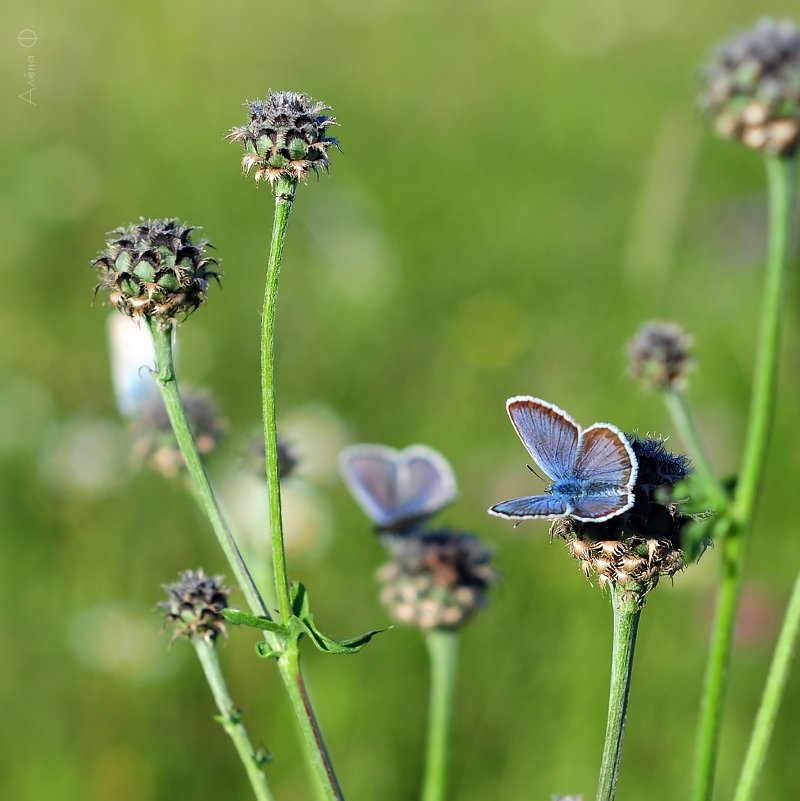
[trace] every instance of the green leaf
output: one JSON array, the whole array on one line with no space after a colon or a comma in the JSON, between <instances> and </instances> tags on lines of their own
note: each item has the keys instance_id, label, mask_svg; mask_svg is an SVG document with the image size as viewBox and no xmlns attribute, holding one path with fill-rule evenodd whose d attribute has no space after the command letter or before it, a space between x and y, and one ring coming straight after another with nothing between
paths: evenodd
<instances>
[{"instance_id":1,"label":"green leaf","mask_svg":"<svg viewBox=\"0 0 800 801\"><path fill-rule=\"evenodd\" d=\"M271 649L267 643L263 642L256 643L256 652L259 657L265 659L278 659L282 655L280 651Z\"/></svg>"},{"instance_id":2,"label":"green leaf","mask_svg":"<svg viewBox=\"0 0 800 801\"><path fill-rule=\"evenodd\" d=\"M377 634L385 631L385 629L373 630L349 639L339 640L324 635L317 627L311 614L308 594L303 584L298 582L291 586L291 596L292 608L295 616L292 622L294 626L290 624L290 628L299 635L305 633L320 651L332 654L350 654L357 653Z\"/></svg>"},{"instance_id":3,"label":"green leaf","mask_svg":"<svg viewBox=\"0 0 800 801\"><path fill-rule=\"evenodd\" d=\"M222 610L222 615L227 621L233 625L240 625L267 631L278 634L286 634L286 628L280 624L266 617L252 615L236 609L227 608Z\"/></svg>"}]
</instances>

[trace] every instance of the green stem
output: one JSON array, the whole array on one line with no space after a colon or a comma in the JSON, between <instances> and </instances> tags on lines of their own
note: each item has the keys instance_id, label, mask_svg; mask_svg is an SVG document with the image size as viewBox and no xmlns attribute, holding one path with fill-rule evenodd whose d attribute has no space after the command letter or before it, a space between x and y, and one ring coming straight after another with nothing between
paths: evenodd
<instances>
[{"instance_id":1,"label":"green stem","mask_svg":"<svg viewBox=\"0 0 800 801\"><path fill-rule=\"evenodd\" d=\"M733 801L752 801L769 744L787 681L800 627L800 574L797 575L776 646L747 753Z\"/></svg>"},{"instance_id":2,"label":"green stem","mask_svg":"<svg viewBox=\"0 0 800 801\"><path fill-rule=\"evenodd\" d=\"M200 457L188 422L180 395L174 368L172 346L172 325L148 318L147 322L153 339L157 367L156 377L174 433L195 488L195 496L209 520L213 530L252 612L258 615L270 616L268 611L253 580L221 511Z\"/></svg>"},{"instance_id":3,"label":"green stem","mask_svg":"<svg viewBox=\"0 0 800 801\"><path fill-rule=\"evenodd\" d=\"M761 326L756 363L756 373L751 402L751 408L742 463L734 499L734 517L745 535L750 527L762 478L773 420L778 376L784 288L788 262L789 231L792 219L795 187L795 160L783 157L766 157L769 190L770 212L768 262L761 317Z\"/></svg>"},{"instance_id":4,"label":"green stem","mask_svg":"<svg viewBox=\"0 0 800 801\"><path fill-rule=\"evenodd\" d=\"M272 234L269 251L261 327L261 379L266 471L268 486L271 540L272 544L274 577L281 620L285 625L292 615L282 520L276 411L274 363L274 336L278 286L282 254L288 222L294 199L297 181L279 178L275 190L275 209Z\"/></svg>"},{"instance_id":5,"label":"green stem","mask_svg":"<svg viewBox=\"0 0 800 801\"><path fill-rule=\"evenodd\" d=\"M430 693L428 705L428 725L426 758L421 801L442 801L445 797L449 737L458 659L458 634L454 631L442 629L434 629L425 634L430 660Z\"/></svg>"},{"instance_id":6,"label":"green stem","mask_svg":"<svg viewBox=\"0 0 800 801\"><path fill-rule=\"evenodd\" d=\"M692 801L708 801L712 798L722 719L745 554L764 468L776 397L785 276L788 259L789 230L792 217L795 186L793 159L768 155L766 161L769 195L769 234L767 267L756 359L754 384L742 463L729 515L732 523L723 540L723 575L705 681L698 732Z\"/></svg>"},{"instance_id":7,"label":"green stem","mask_svg":"<svg viewBox=\"0 0 800 801\"><path fill-rule=\"evenodd\" d=\"M220 713L219 722L230 737L245 768L257 801L273 801L263 769L263 763L254 750L245 728L240 719L240 713L232 699L221 671L214 644L205 638L193 637L192 641Z\"/></svg>"},{"instance_id":8,"label":"green stem","mask_svg":"<svg viewBox=\"0 0 800 801\"><path fill-rule=\"evenodd\" d=\"M668 388L664 394L665 401L673 423L689 453L696 473L703 483L709 499L718 515L722 515L729 505L728 494L717 477L703 446L685 396L682 392Z\"/></svg>"},{"instance_id":9,"label":"green stem","mask_svg":"<svg viewBox=\"0 0 800 801\"><path fill-rule=\"evenodd\" d=\"M283 654L277 662L285 688L294 708L302 711L302 715L297 715L300 722L300 732L313 773L317 780L316 787L318 797L331 801L344 801L344 797L327 750L322 734L314 713L301 671L299 650L295 642Z\"/></svg>"},{"instance_id":10,"label":"green stem","mask_svg":"<svg viewBox=\"0 0 800 801\"><path fill-rule=\"evenodd\" d=\"M641 610L641 604L635 591L629 592L612 583L610 592L614 618L611 676L607 725L596 801L611 801L615 798L625 727L636 638Z\"/></svg>"},{"instance_id":11,"label":"green stem","mask_svg":"<svg viewBox=\"0 0 800 801\"><path fill-rule=\"evenodd\" d=\"M153 339L157 366L156 376L174 433L195 488L195 496L208 518L239 585L253 614L270 617L269 613L223 517L195 444L180 396L174 369L172 349L172 325L147 320ZM298 693L298 685L302 685L302 679L299 675L299 664L294 659L294 669L289 671L279 659L280 673L294 710L303 741L308 749L308 758L314 769L313 774L323 797L329 801L339 801L343 798L325 747L310 703L304 693ZM281 639L269 632L263 632L271 651L283 651L285 644Z\"/></svg>"}]
</instances>

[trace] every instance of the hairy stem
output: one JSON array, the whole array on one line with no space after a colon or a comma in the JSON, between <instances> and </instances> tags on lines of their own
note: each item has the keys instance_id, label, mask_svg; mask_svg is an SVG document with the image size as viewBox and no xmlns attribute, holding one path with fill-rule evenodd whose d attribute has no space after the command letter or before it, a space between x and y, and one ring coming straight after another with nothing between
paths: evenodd
<instances>
[{"instance_id":1,"label":"hairy stem","mask_svg":"<svg viewBox=\"0 0 800 801\"><path fill-rule=\"evenodd\" d=\"M625 729L635 645L641 609L640 601L634 592L630 593L612 583L610 593L614 616L611 676L607 725L596 801L611 801L615 798Z\"/></svg>"},{"instance_id":2,"label":"hairy stem","mask_svg":"<svg viewBox=\"0 0 800 801\"><path fill-rule=\"evenodd\" d=\"M269 500L270 525L275 583L281 621L286 624L292 615L282 520L276 411L274 361L274 337L278 287L282 254L289 218L293 203L297 182L292 180L280 179L275 187L275 211L268 260L261 328L261 380L266 470Z\"/></svg>"},{"instance_id":3,"label":"hairy stem","mask_svg":"<svg viewBox=\"0 0 800 801\"><path fill-rule=\"evenodd\" d=\"M425 635L430 659L430 693L428 705L428 725L426 758L421 801L443 801L445 797L449 739L458 657L458 633L443 629L433 629Z\"/></svg>"},{"instance_id":4,"label":"hairy stem","mask_svg":"<svg viewBox=\"0 0 800 801\"><path fill-rule=\"evenodd\" d=\"M752 801L767 751L788 678L800 627L800 574L797 575L776 646L745 760L733 801Z\"/></svg>"},{"instance_id":5,"label":"hairy stem","mask_svg":"<svg viewBox=\"0 0 800 801\"><path fill-rule=\"evenodd\" d=\"M230 737L244 766L257 801L273 801L273 796L269 789L263 769L263 762L254 750L246 730L240 719L240 714L230 695L218 661L215 645L206 638L192 637L191 639L220 713L219 722Z\"/></svg>"},{"instance_id":6,"label":"hairy stem","mask_svg":"<svg viewBox=\"0 0 800 801\"><path fill-rule=\"evenodd\" d=\"M731 524L722 542L723 574L707 669L698 730L692 801L708 801L712 798L722 719L745 554L763 474L776 397L785 276L788 259L789 230L792 217L795 187L794 160L783 157L766 156L769 197L769 230L767 266L752 396L742 463L729 515Z\"/></svg>"}]
</instances>

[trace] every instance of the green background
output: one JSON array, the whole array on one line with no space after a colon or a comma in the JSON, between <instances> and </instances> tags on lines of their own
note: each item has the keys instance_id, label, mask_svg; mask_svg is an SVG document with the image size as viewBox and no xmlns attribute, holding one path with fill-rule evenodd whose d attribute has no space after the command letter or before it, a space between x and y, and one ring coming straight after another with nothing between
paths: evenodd
<instances>
[{"instance_id":1,"label":"green background","mask_svg":"<svg viewBox=\"0 0 800 801\"><path fill-rule=\"evenodd\" d=\"M272 196L239 173L240 150L222 137L246 119L242 102L273 89L302 90L334 106L344 153L333 153L331 174L301 188L290 227L280 297L278 344L279 412L301 467L292 482L290 574L306 582L322 629L344 637L388 623L372 578L385 554L333 471L334 451L346 442L429 443L452 460L462 496L439 520L471 530L494 545L502 579L488 608L465 629L453 746L451 799L549 799L551 792L593 792L605 725L611 617L607 602L540 523L512 527L485 514L486 506L532 487L526 457L502 409L509 394L533 393L564 407L585 426L597 420L667 436L672 432L662 404L625 375L625 343L644 319L675 319L695 334L697 365L689 391L713 460L722 471L735 471L746 417L761 283L765 212L763 168L759 156L713 139L694 114L694 72L712 44L765 12L762 3L665 1L353 0L281 3L48 2L4 4L0 197L0 527L0 797L70 801L248 798L249 791L231 746L213 719L211 699L189 647L160 633L159 586L187 567L225 570L209 529L179 484L131 467L125 426L115 408L108 368L105 306L90 306L94 276L86 266L103 244L105 231L143 216L176 216L203 227L224 261L224 285L181 331L180 372L187 384L211 387L231 426L226 450L210 463L215 479L235 491L245 485L241 453L258 424L258 323ZM426 655L417 632L396 627L355 657L330 658L307 652L307 673L347 798L407 801L418 793L426 694ZM650 596L641 625L619 799L685 799L718 559L714 552ZM752 548L720 768L720 798L730 798L800 548L793 506L800 460L797 444L797 281L792 279L774 440ZM274 666L255 659L251 634L236 630L220 654L251 733L276 756L268 773L277 799L310 799L291 717ZM792 676L758 797L800 798L797 746L800 681ZM34 58L35 107L20 99L31 54ZM26 51L15 38L28 27L40 38ZM263 567L264 536L248 543Z\"/></svg>"}]
</instances>

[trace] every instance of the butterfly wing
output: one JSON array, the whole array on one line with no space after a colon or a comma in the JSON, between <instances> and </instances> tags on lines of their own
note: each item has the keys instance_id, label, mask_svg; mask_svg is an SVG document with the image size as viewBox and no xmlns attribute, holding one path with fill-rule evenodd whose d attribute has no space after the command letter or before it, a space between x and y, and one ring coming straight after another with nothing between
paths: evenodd
<instances>
[{"instance_id":1,"label":"butterfly wing","mask_svg":"<svg viewBox=\"0 0 800 801\"><path fill-rule=\"evenodd\" d=\"M363 510L379 528L388 530L402 528L404 524L430 516L454 500L457 494L455 478L448 462L437 452L425 446L415 445L400 451L381 445L364 444L351 446L343 450L339 460L341 472L352 494Z\"/></svg>"},{"instance_id":2,"label":"butterfly wing","mask_svg":"<svg viewBox=\"0 0 800 801\"><path fill-rule=\"evenodd\" d=\"M610 519L622 513L632 506L633 502L632 492L629 497L616 495L590 496L574 500L570 516L575 519L582 522L602 522Z\"/></svg>"},{"instance_id":3,"label":"butterfly wing","mask_svg":"<svg viewBox=\"0 0 800 801\"><path fill-rule=\"evenodd\" d=\"M438 452L426 446L420 445L412 445L400 452L400 461L398 470L397 513L401 519L409 520L429 516L437 512L454 501L457 495L456 480L449 462Z\"/></svg>"},{"instance_id":4,"label":"butterfly wing","mask_svg":"<svg viewBox=\"0 0 800 801\"><path fill-rule=\"evenodd\" d=\"M633 487L638 471L638 463L631 447L623 433L613 425L597 423L582 432L575 467L575 475L578 479L604 483L627 490Z\"/></svg>"},{"instance_id":5,"label":"butterfly wing","mask_svg":"<svg viewBox=\"0 0 800 801\"><path fill-rule=\"evenodd\" d=\"M542 470L554 481L574 476L575 457L578 451L581 430L577 423L565 412L552 404L530 396L515 396L507 400L507 410L512 423L521 440L530 454Z\"/></svg>"},{"instance_id":6,"label":"butterfly wing","mask_svg":"<svg viewBox=\"0 0 800 801\"><path fill-rule=\"evenodd\" d=\"M597 423L583 431L575 464L576 479L606 486L601 494L592 495L576 501L573 515L578 519L601 522L628 510L634 503L633 488L638 471L638 463L631 447L623 433L613 425Z\"/></svg>"},{"instance_id":7,"label":"butterfly wing","mask_svg":"<svg viewBox=\"0 0 800 801\"><path fill-rule=\"evenodd\" d=\"M567 514L568 508L564 501L551 495L543 494L512 499L493 506L489 509L489 513L503 518L520 520L529 519L550 519Z\"/></svg>"}]
</instances>

